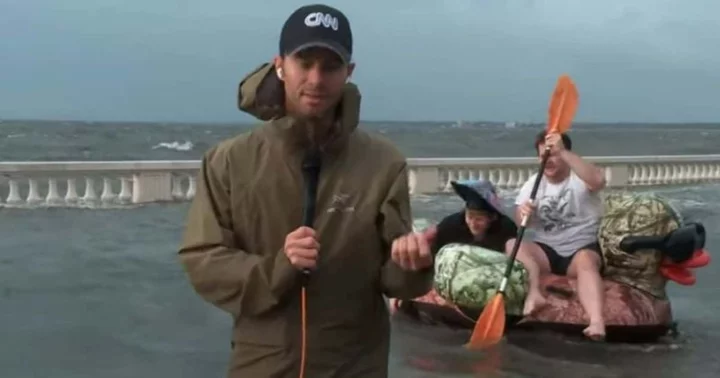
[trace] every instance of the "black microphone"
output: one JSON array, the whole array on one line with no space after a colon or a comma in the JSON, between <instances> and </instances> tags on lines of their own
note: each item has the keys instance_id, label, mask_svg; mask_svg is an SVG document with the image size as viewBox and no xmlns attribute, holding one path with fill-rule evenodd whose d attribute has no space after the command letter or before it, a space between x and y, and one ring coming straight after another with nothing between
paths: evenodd
<instances>
[{"instance_id":1,"label":"black microphone","mask_svg":"<svg viewBox=\"0 0 720 378\"><path fill-rule=\"evenodd\" d=\"M316 200L319 176L321 165L321 158L320 153L316 150L312 150L304 157L302 164L302 170L304 181L304 194L303 217L303 226L312 227L315 216L316 206ZM310 273L309 269L304 269L303 271L306 281L309 277Z\"/></svg>"}]
</instances>

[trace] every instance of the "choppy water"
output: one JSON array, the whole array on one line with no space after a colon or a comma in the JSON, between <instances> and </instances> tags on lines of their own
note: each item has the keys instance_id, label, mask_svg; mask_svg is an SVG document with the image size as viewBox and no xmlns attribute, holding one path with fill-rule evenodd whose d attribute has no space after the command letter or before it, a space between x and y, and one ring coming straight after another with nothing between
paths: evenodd
<instances>
[{"instance_id":1,"label":"choppy water","mask_svg":"<svg viewBox=\"0 0 720 378\"><path fill-rule=\"evenodd\" d=\"M70 378L99 377L221 377L229 354L230 319L223 313L198 299L187 282L175 257L187 209L187 204L145 205L134 209L92 210L68 209L0 209L0 377L47 377ZM514 377L717 377L720 373L720 319L715 315L720 313L720 269L716 261L697 272L699 282L691 288L670 284L670 293L681 336L672 342L640 346L591 344L545 334L515 334L494 356L471 353L461 348L469 333L398 321L394 323L391 373L393 377L493 376ZM215 142L245 128L241 126L165 125L116 125L44 123L18 123L6 121L0 125L0 160L194 159ZM410 156L529 156L532 152L532 136L537 129L486 127L475 129L451 128L428 124L374 124L366 126L384 132ZM670 125L659 127L617 126L576 127L573 134L578 152L592 155L717 153L720 127ZM720 185L708 185L689 188L671 188L662 190L688 217L704 223L708 231L707 247L712 255L720 226ZM435 221L461 205L455 198L444 196L413 199L414 217ZM472 373L481 366L485 373Z\"/></svg>"}]
</instances>

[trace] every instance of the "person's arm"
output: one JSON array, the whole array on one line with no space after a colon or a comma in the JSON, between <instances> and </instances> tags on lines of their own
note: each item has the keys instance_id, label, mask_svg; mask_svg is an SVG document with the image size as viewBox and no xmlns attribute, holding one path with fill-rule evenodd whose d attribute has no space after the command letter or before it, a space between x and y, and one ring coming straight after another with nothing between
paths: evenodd
<instances>
[{"instance_id":1,"label":"person's arm","mask_svg":"<svg viewBox=\"0 0 720 378\"><path fill-rule=\"evenodd\" d=\"M434 271L434 267L432 266L416 271L407 271L403 269L392 260L390 252L392 244L395 239L412 231L412 218L411 214L407 164L404 162L380 208L380 228L387 259L381 270L381 284L383 292L389 297L405 300L412 299L425 294L431 290Z\"/></svg>"},{"instance_id":2,"label":"person's arm","mask_svg":"<svg viewBox=\"0 0 720 378\"><path fill-rule=\"evenodd\" d=\"M435 257L440 249L447 244L451 243L452 237L452 233L451 216L445 217L436 227L437 232L435 237L432 241L431 246L431 252Z\"/></svg>"},{"instance_id":3,"label":"person's arm","mask_svg":"<svg viewBox=\"0 0 720 378\"><path fill-rule=\"evenodd\" d=\"M294 284L298 272L281 250L262 255L260 251L247 252L242 249L242 241L233 230L231 211L231 196L228 180L229 171L226 156L215 147L204 156L197 182L197 191L190 208L182 244L178 252L179 258L194 289L202 298L236 317L240 315L249 316L256 316L268 311L278 304L281 298Z\"/></svg>"},{"instance_id":4,"label":"person's arm","mask_svg":"<svg viewBox=\"0 0 720 378\"><path fill-rule=\"evenodd\" d=\"M586 161L572 151L566 150L563 149L560 153L561 159L566 162L573 172L583 181L590 192L596 192L603 189L606 185L605 171L591 163Z\"/></svg>"},{"instance_id":5,"label":"person's arm","mask_svg":"<svg viewBox=\"0 0 720 378\"><path fill-rule=\"evenodd\" d=\"M520 212L520 206L526 203L530 199L530 195L532 190L532 186L536 177L535 175L532 175L523 185L520 189L517 196L515 200L515 210L514 208L515 224L520 225L522 221L522 216Z\"/></svg>"}]
</instances>

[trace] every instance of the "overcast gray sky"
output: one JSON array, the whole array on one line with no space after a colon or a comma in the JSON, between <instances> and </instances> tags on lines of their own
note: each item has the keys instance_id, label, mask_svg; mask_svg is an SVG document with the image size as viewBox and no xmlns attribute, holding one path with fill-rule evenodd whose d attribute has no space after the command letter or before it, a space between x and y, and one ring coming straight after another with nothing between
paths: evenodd
<instances>
[{"instance_id":1,"label":"overcast gray sky","mask_svg":"<svg viewBox=\"0 0 720 378\"><path fill-rule=\"evenodd\" d=\"M545 121L548 100L558 75L569 72L577 84L582 101L576 119L586 121L720 121L720 0L457 0L336 0L325 2L343 10L351 20L355 39L356 81L363 94L363 120L450 120ZM178 121L249 121L235 106L236 85L245 73L276 53L278 35L283 21L295 8L308 2L293 0L194 0L0 0L0 118Z\"/></svg>"}]
</instances>

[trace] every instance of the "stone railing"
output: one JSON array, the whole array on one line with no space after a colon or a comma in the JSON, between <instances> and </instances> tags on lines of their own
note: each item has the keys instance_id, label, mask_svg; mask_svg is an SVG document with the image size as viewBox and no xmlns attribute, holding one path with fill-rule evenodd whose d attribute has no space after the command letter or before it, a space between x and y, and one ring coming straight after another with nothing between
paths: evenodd
<instances>
[{"instance_id":1,"label":"stone railing","mask_svg":"<svg viewBox=\"0 0 720 378\"><path fill-rule=\"evenodd\" d=\"M93 207L168 201L187 200L194 197L195 189L195 177L201 162L194 161L72 161L50 162L0 162L0 202L5 206L78 206Z\"/></svg>"},{"instance_id":2,"label":"stone railing","mask_svg":"<svg viewBox=\"0 0 720 378\"><path fill-rule=\"evenodd\" d=\"M616 188L643 186L684 185L720 181L720 155L667 155L665 156L617 156L585 157L585 159L592 162L605 169L608 187ZM457 180L485 178L491 181L500 189L518 189L539 167L539 158L435 158L411 159L410 187L412 193L435 193L451 191L450 181Z\"/></svg>"},{"instance_id":3,"label":"stone railing","mask_svg":"<svg viewBox=\"0 0 720 378\"><path fill-rule=\"evenodd\" d=\"M64 162L0 162L0 204L7 207L66 206L97 207L169 201L181 201L193 198L196 188L196 175L200 165L200 161L68 161ZM413 158L408 160L410 167L409 181L411 194L436 194L450 192L450 181L455 180L485 178L491 180L499 189L513 190L521 185L538 169L538 160L534 158ZM618 188L642 186L687 185L720 181L720 155L675 155L671 156L625 156L585 157L605 169L609 187Z\"/></svg>"}]
</instances>

